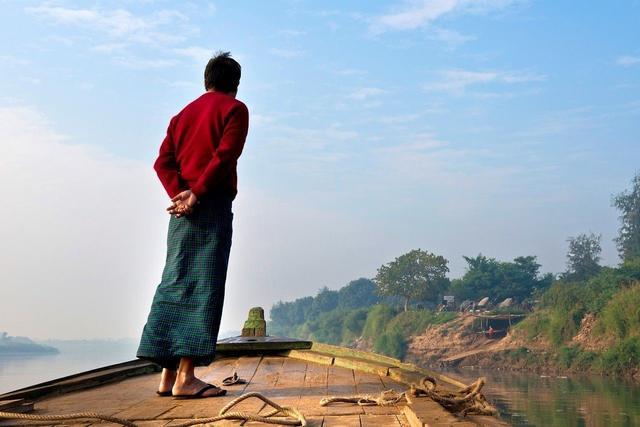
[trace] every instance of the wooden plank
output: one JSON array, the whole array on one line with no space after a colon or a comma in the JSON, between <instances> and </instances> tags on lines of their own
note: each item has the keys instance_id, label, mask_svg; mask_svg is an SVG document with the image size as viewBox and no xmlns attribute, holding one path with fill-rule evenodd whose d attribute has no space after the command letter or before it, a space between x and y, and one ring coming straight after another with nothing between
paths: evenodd
<instances>
[{"instance_id":1,"label":"wooden plank","mask_svg":"<svg viewBox=\"0 0 640 427\"><path fill-rule=\"evenodd\" d=\"M327 395L328 367L326 366L308 362L304 380L304 384L297 408L307 416L318 416L322 417L325 413L325 409L319 405L320 400Z\"/></svg>"},{"instance_id":2,"label":"wooden plank","mask_svg":"<svg viewBox=\"0 0 640 427\"><path fill-rule=\"evenodd\" d=\"M333 365L350 369L373 373L380 375L386 376L388 373L390 365L368 360L350 357L342 356L335 356Z\"/></svg>"},{"instance_id":3,"label":"wooden plank","mask_svg":"<svg viewBox=\"0 0 640 427\"><path fill-rule=\"evenodd\" d=\"M399 393L408 391L410 387L405 383L399 382L388 376L379 376L380 380L384 386L385 390L393 390Z\"/></svg>"},{"instance_id":4,"label":"wooden plank","mask_svg":"<svg viewBox=\"0 0 640 427\"><path fill-rule=\"evenodd\" d=\"M334 360L334 356L323 353L318 352L309 350L292 350L288 353L288 357L294 358L316 363L328 365L332 365Z\"/></svg>"},{"instance_id":5,"label":"wooden plank","mask_svg":"<svg viewBox=\"0 0 640 427\"><path fill-rule=\"evenodd\" d=\"M353 370L334 366L328 366L327 396L353 396L357 394ZM348 403L335 403L325 407L325 415L351 415L362 414L365 412L360 405Z\"/></svg>"},{"instance_id":6,"label":"wooden plank","mask_svg":"<svg viewBox=\"0 0 640 427\"><path fill-rule=\"evenodd\" d=\"M315 342L312 343L311 350L336 356L349 357L372 361L392 366L397 366L403 362L398 359L374 353L338 346Z\"/></svg>"},{"instance_id":7,"label":"wooden plank","mask_svg":"<svg viewBox=\"0 0 640 427\"><path fill-rule=\"evenodd\" d=\"M259 392L268 397L276 384L284 363L285 357L264 356L261 361L253 377L242 393ZM241 402L233 408L234 410L255 413L259 413L266 403L256 398L252 398Z\"/></svg>"},{"instance_id":8,"label":"wooden plank","mask_svg":"<svg viewBox=\"0 0 640 427\"><path fill-rule=\"evenodd\" d=\"M404 414L398 414L396 417L401 427L410 427L410 426L409 422Z\"/></svg>"},{"instance_id":9,"label":"wooden plank","mask_svg":"<svg viewBox=\"0 0 640 427\"><path fill-rule=\"evenodd\" d=\"M32 399L39 398L49 394L58 394L95 387L110 382L118 381L130 377L156 372L159 370L158 366L150 362L139 360L116 364L64 377L46 382L0 395L0 400L8 400L21 398Z\"/></svg>"},{"instance_id":10,"label":"wooden plank","mask_svg":"<svg viewBox=\"0 0 640 427\"><path fill-rule=\"evenodd\" d=\"M38 414L61 414L90 411L110 415L120 412L147 399L157 399L155 391L159 381L159 373L140 376L121 381L109 383L90 389L54 396L50 396L37 402L36 406Z\"/></svg>"},{"instance_id":11,"label":"wooden plank","mask_svg":"<svg viewBox=\"0 0 640 427\"><path fill-rule=\"evenodd\" d=\"M378 375L358 371L354 371L356 391L356 394L366 395L370 395L377 398L382 392L388 389L384 385ZM397 404L392 406L363 406L364 414L387 415L395 415L402 412ZM400 404L401 405L405 404L403 399Z\"/></svg>"},{"instance_id":12,"label":"wooden plank","mask_svg":"<svg viewBox=\"0 0 640 427\"><path fill-rule=\"evenodd\" d=\"M413 402L405 406L403 412L412 427L421 427L426 426L431 427L449 425L461 421L457 417L447 411L437 403L427 398L421 398L423 399L413 401Z\"/></svg>"},{"instance_id":13,"label":"wooden plank","mask_svg":"<svg viewBox=\"0 0 640 427\"><path fill-rule=\"evenodd\" d=\"M360 416L358 415L326 415L323 422L322 427L361 427Z\"/></svg>"},{"instance_id":14,"label":"wooden plank","mask_svg":"<svg viewBox=\"0 0 640 427\"><path fill-rule=\"evenodd\" d=\"M297 407L300 398L303 392L308 363L304 361L286 357L283 362L282 369L274 386L266 391L266 395L282 405L293 407Z\"/></svg>"},{"instance_id":15,"label":"wooden plank","mask_svg":"<svg viewBox=\"0 0 640 427\"><path fill-rule=\"evenodd\" d=\"M397 382L402 383L409 385L413 383L418 383L424 377L421 373L417 372L409 371L399 368L390 368L387 378L389 378Z\"/></svg>"},{"instance_id":16,"label":"wooden plank","mask_svg":"<svg viewBox=\"0 0 640 427\"><path fill-rule=\"evenodd\" d=\"M393 426L400 427L401 425L395 415L380 415L366 414L366 415L360 415L361 427L380 427L382 426L395 427Z\"/></svg>"},{"instance_id":17,"label":"wooden plank","mask_svg":"<svg viewBox=\"0 0 640 427\"><path fill-rule=\"evenodd\" d=\"M0 411L10 412L17 413L22 413L31 412L34 407L33 401L28 401L24 399L13 399L9 400L4 400L0 401Z\"/></svg>"}]
</instances>

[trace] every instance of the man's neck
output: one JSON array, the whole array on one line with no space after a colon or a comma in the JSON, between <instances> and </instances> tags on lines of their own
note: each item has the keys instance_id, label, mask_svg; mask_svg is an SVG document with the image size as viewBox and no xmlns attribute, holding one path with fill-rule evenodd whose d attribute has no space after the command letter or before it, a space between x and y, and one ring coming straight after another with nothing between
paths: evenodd
<instances>
[{"instance_id":1,"label":"man's neck","mask_svg":"<svg viewBox=\"0 0 640 427\"><path fill-rule=\"evenodd\" d=\"M226 92L218 91L214 89L207 89L206 92L209 93L220 93L231 97L236 98L237 92L238 91L232 92Z\"/></svg>"}]
</instances>

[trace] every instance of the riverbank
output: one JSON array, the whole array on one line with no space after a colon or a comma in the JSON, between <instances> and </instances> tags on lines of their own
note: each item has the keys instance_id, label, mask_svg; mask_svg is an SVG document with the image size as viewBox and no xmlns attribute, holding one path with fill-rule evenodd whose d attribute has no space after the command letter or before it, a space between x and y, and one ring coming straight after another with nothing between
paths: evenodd
<instances>
[{"instance_id":1,"label":"riverbank","mask_svg":"<svg viewBox=\"0 0 640 427\"><path fill-rule=\"evenodd\" d=\"M636 365L623 370L612 369L606 363L612 352L619 351L614 339L604 337L597 332L597 318L592 314L588 314L582 319L580 328L575 335L567 344L557 347L549 340L540 335L530 339L527 335L527 322L514 327L502 338L489 339L482 333L478 333L476 318L469 314L459 314L456 318L446 323L428 327L423 333L409 337L405 360L424 366L440 369L463 368L472 368L497 371L523 371L556 376L563 375L587 374L621 377L640 381L640 370ZM360 347L366 347L366 343L360 343Z\"/></svg>"}]
</instances>

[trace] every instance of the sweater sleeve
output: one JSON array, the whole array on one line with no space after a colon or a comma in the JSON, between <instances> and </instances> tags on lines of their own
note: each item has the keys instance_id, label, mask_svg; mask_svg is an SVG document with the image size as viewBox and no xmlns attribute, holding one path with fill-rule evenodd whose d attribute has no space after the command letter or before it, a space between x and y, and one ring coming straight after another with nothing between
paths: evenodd
<instances>
[{"instance_id":1,"label":"sweater sleeve","mask_svg":"<svg viewBox=\"0 0 640 427\"><path fill-rule=\"evenodd\" d=\"M238 159L242 152L248 131L248 108L242 103L238 103L230 112L223 131L219 144L207 166L191 190L196 197L199 198L215 186L216 180L225 175L236 167Z\"/></svg>"},{"instance_id":2,"label":"sweater sleeve","mask_svg":"<svg viewBox=\"0 0 640 427\"><path fill-rule=\"evenodd\" d=\"M170 198L172 198L179 193L188 189L179 174L179 166L175 154L175 146L173 138L173 130L175 122L175 117L171 120L167 130L167 134L162 143L160 148L158 157L154 164L154 168L161 182Z\"/></svg>"}]
</instances>

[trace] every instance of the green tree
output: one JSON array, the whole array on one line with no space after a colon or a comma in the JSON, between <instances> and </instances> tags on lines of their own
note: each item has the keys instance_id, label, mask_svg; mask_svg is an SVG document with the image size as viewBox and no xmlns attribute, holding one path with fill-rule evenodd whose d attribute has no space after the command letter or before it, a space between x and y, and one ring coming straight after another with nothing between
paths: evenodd
<instances>
[{"instance_id":1,"label":"green tree","mask_svg":"<svg viewBox=\"0 0 640 427\"><path fill-rule=\"evenodd\" d=\"M601 239L601 235L592 234L581 234L575 237L569 237L567 240L569 244L567 255L567 271L563 276L566 280L575 281L582 281L594 276L600 271L601 267L599 263L600 259L601 247L600 243Z\"/></svg>"},{"instance_id":2,"label":"green tree","mask_svg":"<svg viewBox=\"0 0 640 427\"><path fill-rule=\"evenodd\" d=\"M449 282L446 275L449 271L448 262L444 257L435 255L431 253L417 249L400 256L393 261L380 267L374 280L377 286L378 293L383 296L398 296L404 299L404 311L407 311L411 300L433 300L447 287Z\"/></svg>"},{"instance_id":3,"label":"green tree","mask_svg":"<svg viewBox=\"0 0 640 427\"><path fill-rule=\"evenodd\" d=\"M328 289L326 286L319 290L318 294L313 299L307 319L316 318L322 314L330 311L337 308L339 299L338 292L333 290Z\"/></svg>"},{"instance_id":4,"label":"green tree","mask_svg":"<svg viewBox=\"0 0 640 427\"><path fill-rule=\"evenodd\" d=\"M620 257L625 260L640 256L640 171L632 180L632 188L628 191L624 191L613 197L613 205L617 208L620 213L620 225L618 237L615 239Z\"/></svg>"},{"instance_id":5,"label":"green tree","mask_svg":"<svg viewBox=\"0 0 640 427\"><path fill-rule=\"evenodd\" d=\"M378 303L380 298L376 293L376 285L372 280L364 278L360 278L349 283L349 284L338 290L338 295L339 299L338 304L339 308L352 309L363 307L369 307Z\"/></svg>"},{"instance_id":6,"label":"green tree","mask_svg":"<svg viewBox=\"0 0 640 427\"><path fill-rule=\"evenodd\" d=\"M470 299L476 300L487 296L496 302L511 297L521 301L531 296L534 292L546 289L552 282L552 275L539 276L539 270L540 266L537 262L535 256L516 257L512 262L501 262L481 254L475 257L463 256L468 265L465 275L460 279L453 281L451 288L452 292L459 300Z\"/></svg>"}]
</instances>

